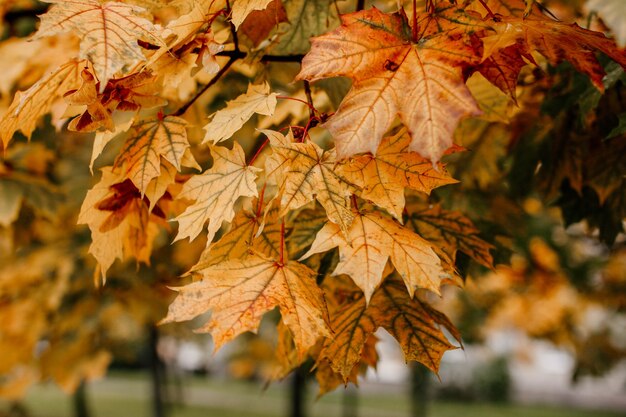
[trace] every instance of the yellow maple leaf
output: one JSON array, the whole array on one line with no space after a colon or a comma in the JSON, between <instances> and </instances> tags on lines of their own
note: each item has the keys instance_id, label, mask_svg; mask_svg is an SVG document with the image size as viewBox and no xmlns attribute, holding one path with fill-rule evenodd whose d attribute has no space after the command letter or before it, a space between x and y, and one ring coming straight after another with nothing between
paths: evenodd
<instances>
[{"instance_id":1,"label":"yellow maple leaf","mask_svg":"<svg viewBox=\"0 0 626 417\"><path fill-rule=\"evenodd\" d=\"M342 161L338 168L339 174L350 182L361 187L360 196L385 209L397 219L402 222L402 214L405 204L404 191L406 187L429 194L435 188L448 184L456 183L457 181L450 177L442 164L434 166L430 161L413 152L408 151L410 139L406 131L402 130L395 135L383 139L375 155L368 154L356 156Z\"/></svg>"},{"instance_id":2,"label":"yellow maple leaf","mask_svg":"<svg viewBox=\"0 0 626 417\"><path fill-rule=\"evenodd\" d=\"M241 196L254 197L258 195L255 182L256 174L260 169L246 165L244 152L240 145L235 142L232 150L219 146L214 146L210 148L214 159L213 166L202 174L193 176L183 187L177 199L185 199L195 201L182 214L175 218L179 225L179 229L175 241L188 237L193 241L203 229L205 223L209 219L207 242L211 242L216 233L220 228L223 221L231 221L235 215L234 204Z\"/></svg>"},{"instance_id":3,"label":"yellow maple leaf","mask_svg":"<svg viewBox=\"0 0 626 417\"><path fill-rule=\"evenodd\" d=\"M218 143L229 138L238 130L256 113L264 115L269 115L273 114L277 101L275 93L270 93L270 89L269 84L256 85L250 84L246 93L227 103L227 107L216 112L209 123L204 126L206 133L203 143L211 142Z\"/></svg>"},{"instance_id":4,"label":"yellow maple leaf","mask_svg":"<svg viewBox=\"0 0 626 417\"><path fill-rule=\"evenodd\" d=\"M0 138L5 149L16 131L20 131L29 138L36 127L40 117L51 111L53 105L69 90L77 88L80 84L81 80L80 74L85 62L70 61L45 76L27 90L16 94L11 105L0 121Z\"/></svg>"},{"instance_id":5,"label":"yellow maple leaf","mask_svg":"<svg viewBox=\"0 0 626 417\"><path fill-rule=\"evenodd\" d=\"M258 201L255 211L242 210L238 212L232 222L230 230L217 241L210 244L203 252L197 265L192 268L191 272L200 272L205 268L225 261L229 259L241 258L251 251L275 258L280 256L281 226L278 214L278 209L274 205L268 209L264 217L263 208Z\"/></svg>"},{"instance_id":6,"label":"yellow maple leaf","mask_svg":"<svg viewBox=\"0 0 626 417\"><path fill-rule=\"evenodd\" d=\"M107 82L119 71L128 69L145 58L137 40L144 40L164 47L164 42L161 38L160 29L139 14L145 11L142 7L116 2L102 2L95 0L73 0L69 1L55 0L44 0L54 5L41 18L41 25L34 39L55 35L59 33L70 31L80 37L81 41L80 50L80 57L91 60L100 83L100 93L104 92Z\"/></svg>"},{"instance_id":7,"label":"yellow maple leaf","mask_svg":"<svg viewBox=\"0 0 626 417\"><path fill-rule=\"evenodd\" d=\"M266 162L266 174L279 186L279 192L281 209L280 216L284 215L290 210L295 210L316 199L325 209L329 219L336 224L346 233L354 217L350 207L350 198L353 188L335 172L336 159L334 151L324 151L313 142L301 143L294 142L291 134L285 136L277 132L269 131L262 131L268 136L273 152Z\"/></svg>"},{"instance_id":8,"label":"yellow maple leaf","mask_svg":"<svg viewBox=\"0 0 626 417\"><path fill-rule=\"evenodd\" d=\"M383 279L383 273L389 259L402 277L412 297L416 289L424 288L439 294L441 281L447 275L442 267L441 262L429 243L421 237L390 219L377 212L366 212L357 214L346 236L343 236L338 226L328 222L317 235L312 247L302 258L307 258L313 254L327 251L335 247L339 247L340 261L332 275L348 274L364 293L368 303L372 295Z\"/></svg>"},{"instance_id":9,"label":"yellow maple leaf","mask_svg":"<svg viewBox=\"0 0 626 417\"><path fill-rule=\"evenodd\" d=\"M182 168L182 158L189 146L186 129L187 122L179 117L167 116L139 122L134 125L130 134L119 153L114 166L123 166L124 175L134 183L143 195L151 181L160 175L161 167L161 157L173 165L179 172Z\"/></svg>"},{"instance_id":10,"label":"yellow maple leaf","mask_svg":"<svg viewBox=\"0 0 626 417\"><path fill-rule=\"evenodd\" d=\"M341 375L347 384L356 365L361 361L366 344L379 327L386 329L399 343L404 353L407 362L412 360L420 362L437 373L440 361L445 351L456 348L447 339L439 327L444 327L456 334L454 327L444 315L417 298L410 297L400 279L389 277L381 287L376 290L368 304L360 291L349 281L338 277L325 284L325 293L329 301L329 311L334 337L325 341L319 355L320 359L328 360L333 370Z\"/></svg>"},{"instance_id":11,"label":"yellow maple leaf","mask_svg":"<svg viewBox=\"0 0 626 417\"><path fill-rule=\"evenodd\" d=\"M165 194L170 186L175 183L177 170L176 167L167 161L162 159L160 162L160 170L159 175L151 180L146 187L144 194L149 201L149 211L151 213L156 204Z\"/></svg>"},{"instance_id":12,"label":"yellow maple leaf","mask_svg":"<svg viewBox=\"0 0 626 417\"><path fill-rule=\"evenodd\" d=\"M232 6L232 13L231 20L236 29L244 22L244 21L249 14L256 10L261 10L265 9L272 0L235 0Z\"/></svg>"},{"instance_id":13,"label":"yellow maple leaf","mask_svg":"<svg viewBox=\"0 0 626 417\"><path fill-rule=\"evenodd\" d=\"M436 162L451 145L453 131L461 118L480 113L461 76L461 63L473 60L473 51L460 44L446 45L451 36L431 36L414 44L407 37L406 28L400 14L385 14L375 8L342 16L342 26L329 33L313 39L311 51L305 56L297 79L316 80L328 77L346 76L353 79L352 87L333 116L324 124L335 139L338 157L343 158L357 153L366 152L376 153L379 143L397 115L407 127L412 139L408 149Z\"/></svg>"},{"instance_id":14,"label":"yellow maple leaf","mask_svg":"<svg viewBox=\"0 0 626 417\"><path fill-rule=\"evenodd\" d=\"M283 320L292 333L298 351L301 356L323 336L330 337L326 308L322 292L316 284L316 273L302 264L292 261L283 263L274 259L254 255L246 258L229 260L203 269L201 280L182 287L174 288L178 293L163 322L182 321L189 320L210 310L212 314L208 323L198 330L212 333L216 349L245 331L256 331L264 314L278 305Z\"/></svg>"}]
</instances>

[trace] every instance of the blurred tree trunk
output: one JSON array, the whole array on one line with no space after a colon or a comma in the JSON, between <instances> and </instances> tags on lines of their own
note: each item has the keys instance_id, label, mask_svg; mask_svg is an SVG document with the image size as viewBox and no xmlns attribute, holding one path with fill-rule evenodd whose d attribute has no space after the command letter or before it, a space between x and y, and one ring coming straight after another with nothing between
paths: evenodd
<instances>
[{"instance_id":1,"label":"blurred tree trunk","mask_svg":"<svg viewBox=\"0 0 626 417\"><path fill-rule=\"evenodd\" d=\"M305 409L306 379L305 371L302 367L298 367L293 373L291 384L291 391L290 417L305 417L306 415Z\"/></svg>"},{"instance_id":2,"label":"blurred tree trunk","mask_svg":"<svg viewBox=\"0 0 626 417\"><path fill-rule=\"evenodd\" d=\"M152 399L153 417L165 417L166 414L164 394L165 390L163 365L158 355L157 348L159 336L157 327L155 325L151 325L149 329L149 365L152 384Z\"/></svg>"},{"instance_id":3,"label":"blurred tree trunk","mask_svg":"<svg viewBox=\"0 0 626 417\"><path fill-rule=\"evenodd\" d=\"M411 407L411 417L427 417L428 413L428 406L430 401L431 371L422 364L416 362L411 365L410 385Z\"/></svg>"},{"instance_id":4,"label":"blurred tree trunk","mask_svg":"<svg viewBox=\"0 0 626 417\"><path fill-rule=\"evenodd\" d=\"M74 393L72 397L75 417L89 417L90 415L87 398L87 394L86 385L84 379L79 385Z\"/></svg>"},{"instance_id":5,"label":"blurred tree trunk","mask_svg":"<svg viewBox=\"0 0 626 417\"><path fill-rule=\"evenodd\" d=\"M350 384L344 391L342 405L342 417L358 417L358 391L354 385Z\"/></svg>"}]
</instances>

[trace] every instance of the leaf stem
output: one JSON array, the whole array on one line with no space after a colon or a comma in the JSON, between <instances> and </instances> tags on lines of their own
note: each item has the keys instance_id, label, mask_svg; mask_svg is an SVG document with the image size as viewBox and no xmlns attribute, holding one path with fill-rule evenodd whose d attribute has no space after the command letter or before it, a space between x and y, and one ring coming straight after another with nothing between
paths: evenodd
<instances>
[{"instance_id":1,"label":"leaf stem","mask_svg":"<svg viewBox=\"0 0 626 417\"><path fill-rule=\"evenodd\" d=\"M309 102L304 100L293 97L280 95L275 96L277 99L286 100L291 100L299 102L308 106L309 108L310 114L312 114L312 117L315 117L315 112L318 112L317 111L313 105Z\"/></svg>"},{"instance_id":2,"label":"leaf stem","mask_svg":"<svg viewBox=\"0 0 626 417\"><path fill-rule=\"evenodd\" d=\"M269 138L266 137L265 139L256 151L248 164L250 166L252 165L261 153L265 147L269 142Z\"/></svg>"},{"instance_id":3,"label":"leaf stem","mask_svg":"<svg viewBox=\"0 0 626 417\"><path fill-rule=\"evenodd\" d=\"M265 182L260 192L260 193L257 206L256 218L258 219L260 216L264 198L264 194L266 189L267 182Z\"/></svg>"},{"instance_id":4,"label":"leaf stem","mask_svg":"<svg viewBox=\"0 0 626 417\"><path fill-rule=\"evenodd\" d=\"M359 210L357 198L358 197L354 194L352 194L351 196L351 200L354 208L358 213Z\"/></svg>"},{"instance_id":5,"label":"leaf stem","mask_svg":"<svg viewBox=\"0 0 626 417\"><path fill-rule=\"evenodd\" d=\"M487 12L489 17L495 21L497 21L499 20L488 6L485 2L484 0L479 0L479 1L484 8L485 8Z\"/></svg>"},{"instance_id":6,"label":"leaf stem","mask_svg":"<svg viewBox=\"0 0 626 417\"><path fill-rule=\"evenodd\" d=\"M239 47L239 43L238 36L236 29L231 18L231 20L228 21L229 23L231 35L235 48L236 51L240 51ZM230 15L232 10L229 0L226 0L227 15Z\"/></svg>"},{"instance_id":7,"label":"leaf stem","mask_svg":"<svg viewBox=\"0 0 626 417\"><path fill-rule=\"evenodd\" d=\"M417 42L418 38L417 16L417 0L412 0L412 40L415 44Z\"/></svg>"},{"instance_id":8,"label":"leaf stem","mask_svg":"<svg viewBox=\"0 0 626 417\"><path fill-rule=\"evenodd\" d=\"M304 89L308 104L309 104L309 115L310 119L313 119L316 115L316 109L313 102L311 90L309 81L307 80L303 80Z\"/></svg>"},{"instance_id":9,"label":"leaf stem","mask_svg":"<svg viewBox=\"0 0 626 417\"><path fill-rule=\"evenodd\" d=\"M284 217L281 222L281 231L280 252L280 266L284 265L284 256L285 236L285 228Z\"/></svg>"}]
</instances>

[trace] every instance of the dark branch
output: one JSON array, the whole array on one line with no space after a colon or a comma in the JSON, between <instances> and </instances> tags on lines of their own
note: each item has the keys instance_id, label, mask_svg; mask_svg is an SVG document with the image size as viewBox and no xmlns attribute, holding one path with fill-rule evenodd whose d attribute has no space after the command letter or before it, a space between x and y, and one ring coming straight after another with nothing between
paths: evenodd
<instances>
[{"instance_id":1,"label":"dark branch","mask_svg":"<svg viewBox=\"0 0 626 417\"><path fill-rule=\"evenodd\" d=\"M192 104L205 92L212 86L216 84L219 80L229 69L232 65L237 59L232 57L227 62L211 80L211 81L204 86L187 102L180 107L177 111L172 114L175 116L179 116L183 115Z\"/></svg>"},{"instance_id":2,"label":"dark branch","mask_svg":"<svg viewBox=\"0 0 626 417\"><path fill-rule=\"evenodd\" d=\"M315 117L315 108L313 102L311 90L309 81L305 80L303 80L305 94L307 99L307 101L309 104L309 115L310 119L314 119Z\"/></svg>"}]
</instances>

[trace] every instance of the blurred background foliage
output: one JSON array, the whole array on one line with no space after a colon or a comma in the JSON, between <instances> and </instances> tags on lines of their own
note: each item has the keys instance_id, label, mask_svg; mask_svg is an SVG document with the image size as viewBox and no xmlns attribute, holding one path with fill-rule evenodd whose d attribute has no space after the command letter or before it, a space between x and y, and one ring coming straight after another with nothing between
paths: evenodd
<instances>
[{"instance_id":1,"label":"blurred background foliage","mask_svg":"<svg viewBox=\"0 0 626 417\"><path fill-rule=\"evenodd\" d=\"M446 156L447 168L460 183L435 190L427 202L463 212L475 222L483 238L493 244L497 267L491 271L459 253L456 266L466 278L464 289L449 288L440 302L468 344L479 344L495 331L514 328L532 338L546 340L569 351L577 360L572 379L588 374L601 375L622 361L626 354L626 246L624 231L626 212L626 76L620 67L604 59L606 91L602 94L568 64L552 67L538 57L539 68L526 67L519 78L517 105L493 88L486 90L480 78L469 80L473 93L492 96L492 104L480 118L465 120L456 133L457 143L468 150ZM167 233L161 233L155 242L153 260L169 259L150 268L129 263L115 263L104 286L94 284L94 262L87 253L90 238L87 228L75 226L80 203L93 181L88 170L92 138L58 130L46 119L28 143L19 137L0 159L0 396L17 402L34 382L52 380L68 393L105 374L111 363L149 367L158 392L164 366L156 353L158 339L164 335L182 339L195 338L185 325L155 327L174 296L167 286L182 284L179 277L198 257L205 244L202 239L170 245ZM273 378L281 367L274 326L262 327L260 334L239 339L224 359L227 371L234 376L263 381ZM556 16L614 34L622 47L626 44L626 8L624 0L554 0L541 2ZM9 39L31 35L46 5L36 1L0 1L0 12L3 16L1 54L15 58ZM473 375L472 393L441 389L439 395L500 401L508 399L510 379L505 359L499 358ZM246 88L249 76L243 64L222 81L230 86L210 92L201 100L211 112ZM314 85L314 93L332 110L347 88L340 81L323 81ZM295 90L289 84L299 67L293 64L269 64L266 69L281 90ZM15 90L23 89L38 78L31 73L18 77L13 85L0 84L0 107L7 108ZM236 136L249 154L256 144L253 121ZM306 110L278 106L294 126L307 117ZM19 63L12 58L0 66L1 75ZM396 2L374 2L383 9L393 8ZM102 159L111 161L116 152L107 148ZM209 163L206 156L195 155L203 167ZM321 128L311 133L323 136Z\"/></svg>"}]
</instances>

